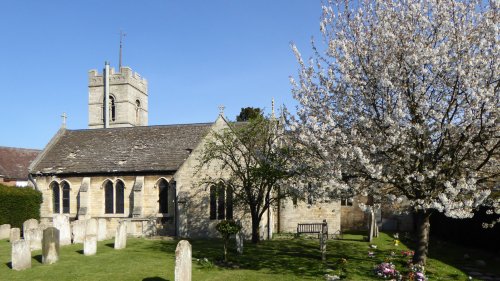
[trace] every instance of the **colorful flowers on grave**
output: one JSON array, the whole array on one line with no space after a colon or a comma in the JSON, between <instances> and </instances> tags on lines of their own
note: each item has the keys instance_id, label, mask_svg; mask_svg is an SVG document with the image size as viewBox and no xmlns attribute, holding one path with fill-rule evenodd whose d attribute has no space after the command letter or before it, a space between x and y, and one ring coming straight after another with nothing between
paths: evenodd
<instances>
[{"instance_id":1,"label":"colorful flowers on grave","mask_svg":"<svg viewBox=\"0 0 500 281\"><path fill-rule=\"evenodd\" d=\"M405 250L401 251L402 256L405 257L413 257L414 253L415 252L410 250L404 251Z\"/></svg>"},{"instance_id":2,"label":"colorful flowers on grave","mask_svg":"<svg viewBox=\"0 0 500 281\"><path fill-rule=\"evenodd\" d=\"M401 277L401 274L396 269L394 264L385 262L376 266L374 270L375 274L379 277L385 279L398 279L398 281Z\"/></svg>"},{"instance_id":3,"label":"colorful flowers on grave","mask_svg":"<svg viewBox=\"0 0 500 281\"><path fill-rule=\"evenodd\" d=\"M375 256L374 252L370 251L368 253L368 257L372 258L376 257Z\"/></svg>"},{"instance_id":4,"label":"colorful flowers on grave","mask_svg":"<svg viewBox=\"0 0 500 281\"><path fill-rule=\"evenodd\" d=\"M395 239L394 242L394 246L399 246L400 241L397 239Z\"/></svg>"}]
</instances>

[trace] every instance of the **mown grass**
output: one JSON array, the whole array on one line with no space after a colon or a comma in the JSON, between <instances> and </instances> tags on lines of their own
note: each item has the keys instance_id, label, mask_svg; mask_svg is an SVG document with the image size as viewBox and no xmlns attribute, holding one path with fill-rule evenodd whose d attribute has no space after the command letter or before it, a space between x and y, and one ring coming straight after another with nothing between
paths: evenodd
<instances>
[{"instance_id":1,"label":"mown grass","mask_svg":"<svg viewBox=\"0 0 500 281\"><path fill-rule=\"evenodd\" d=\"M344 236L344 240L328 240L328 254L326 263L321 263L318 239L281 239L263 242L256 245L246 243L244 255L238 255L231 249L229 259L233 266L227 267L193 262L193 280L324 280L324 273L338 274L337 261L345 257L348 261L346 268L347 273L346 280L377 280L372 271L374 266L388 258L393 250L399 257L401 250L407 249L403 243L395 247L389 235L381 233L380 237L373 242L378 248L370 250L369 243L362 241L362 236L354 234ZM32 269L17 272L10 268L10 243L5 240L0 240L0 280L158 280L174 280L175 247L178 241L168 240L127 239L127 249L113 250L113 240L99 242L97 256L83 256L81 244L66 246L61 248L60 261L52 265L41 265L41 251L32 252ZM467 280L467 276L451 264L459 261L452 258L461 251L447 245L438 248L438 252L431 251L431 257L428 262L427 270L430 280ZM193 250L193 258L200 259L207 258L212 264L221 259L222 251L222 240L192 240ZM399 269L403 268L404 258L397 258L393 260ZM375 258L368 257L368 251L375 251Z\"/></svg>"}]
</instances>

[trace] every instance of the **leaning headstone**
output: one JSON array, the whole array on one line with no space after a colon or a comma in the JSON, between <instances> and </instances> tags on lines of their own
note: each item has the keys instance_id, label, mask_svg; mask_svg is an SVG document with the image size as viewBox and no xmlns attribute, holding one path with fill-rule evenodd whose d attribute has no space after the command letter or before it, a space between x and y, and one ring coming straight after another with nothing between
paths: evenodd
<instances>
[{"instance_id":1,"label":"leaning headstone","mask_svg":"<svg viewBox=\"0 0 500 281\"><path fill-rule=\"evenodd\" d=\"M126 221L121 221L118 226L116 231L114 247L116 249L121 249L126 248L127 234L127 226Z\"/></svg>"},{"instance_id":2,"label":"leaning headstone","mask_svg":"<svg viewBox=\"0 0 500 281\"><path fill-rule=\"evenodd\" d=\"M97 238L98 232L98 223L96 219L89 219L87 220L86 221L86 226L85 235L95 235Z\"/></svg>"},{"instance_id":3,"label":"leaning headstone","mask_svg":"<svg viewBox=\"0 0 500 281\"><path fill-rule=\"evenodd\" d=\"M55 214L53 218L53 226L59 230L60 246L69 245L71 244L71 230L68 216L61 214Z\"/></svg>"},{"instance_id":4,"label":"leaning headstone","mask_svg":"<svg viewBox=\"0 0 500 281\"><path fill-rule=\"evenodd\" d=\"M23 224L23 237L26 232L31 229L37 229L39 226L39 224L37 220L35 219L27 219Z\"/></svg>"},{"instance_id":5,"label":"leaning headstone","mask_svg":"<svg viewBox=\"0 0 500 281\"><path fill-rule=\"evenodd\" d=\"M38 250L42 249L43 230L39 228L35 228L37 229L28 229L24 234L25 240L29 242L31 251L32 250Z\"/></svg>"},{"instance_id":6,"label":"leaning headstone","mask_svg":"<svg viewBox=\"0 0 500 281\"><path fill-rule=\"evenodd\" d=\"M20 239L20 228L11 228L10 231L10 236L9 241L12 243Z\"/></svg>"},{"instance_id":7,"label":"leaning headstone","mask_svg":"<svg viewBox=\"0 0 500 281\"><path fill-rule=\"evenodd\" d=\"M17 270L22 270L26 269L31 268L31 254L29 242L23 239L19 239L21 240L14 241L12 244L11 259L12 264L11 262L12 269Z\"/></svg>"},{"instance_id":8,"label":"leaning headstone","mask_svg":"<svg viewBox=\"0 0 500 281\"><path fill-rule=\"evenodd\" d=\"M98 241L102 241L107 239L107 223L106 219L98 219L98 228L97 237Z\"/></svg>"},{"instance_id":9,"label":"leaning headstone","mask_svg":"<svg viewBox=\"0 0 500 281\"><path fill-rule=\"evenodd\" d=\"M0 226L0 240L5 239L9 239L10 237L10 231L11 227L10 224L3 224L1 225Z\"/></svg>"},{"instance_id":10,"label":"leaning headstone","mask_svg":"<svg viewBox=\"0 0 500 281\"><path fill-rule=\"evenodd\" d=\"M82 243L85 237L86 233L86 227L87 221L85 220L77 220L73 222L72 228L73 244Z\"/></svg>"},{"instance_id":11,"label":"leaning headstone","mask_svg":"<svg viewBox=\"0 0 500 281\"><path fill-rule=\"evenodd\" d=\"M58 261L59 257L60 234L60 232L57 228L53 227L48 227L43 231L42 250L42 264L52 264Z\"/></svg>"},{"instance_id":12,"label":"leaning headstone","mask_svg":"<svg viewBox=\"0 0 500 281\"><path fill-rule=\"evenodd\" d=\"M181 240L177 245L175 253L176 258L175 263L175 281L191 281L192 277L192 248L189 242L185 240Z\"/></svg>"},{"instance_id":13,"label":"leaning headstone","mask_svg":"<svg viewBox=\"0 0 500 281\"><path fill-rule=\"evenodd\" d=\"M94 255L96 254L97 246L97 236L95 235L86 235L84 239L84 255L88 256L90 255Z\"/></svg>"},{"instance_id":14,"label":"leaning headstone","mask_svg":"<svg viewBox=\"0 0 500 281\"><path fill-rule=\"evenodd\" d=\"M237 253L239 254L243 254L244 242L244 236L243 231L240 231L235 235L236 239L236 243Z\"/></svg>"}]
</instances>

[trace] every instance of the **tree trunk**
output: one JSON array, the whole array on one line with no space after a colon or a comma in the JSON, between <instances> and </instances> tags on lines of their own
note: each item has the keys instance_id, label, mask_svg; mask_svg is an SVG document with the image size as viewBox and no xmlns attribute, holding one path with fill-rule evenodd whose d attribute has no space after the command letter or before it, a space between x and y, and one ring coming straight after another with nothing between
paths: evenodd
<instances>
[{"instance_id":1,"label":"tree trunk","mask_svg":"<svg viewBox=\"0 0 500 281\"><path fill-rule=\"evenodd\" d=\"M417 245L413 259L413 263L417 264L418 263L424 265L426 264L426 258L427 260L429 238L430 226L430 219L431 211L418 210L415 216L416 220L417 241Z\"/></svg>"},{"instance_id":2,"label":"tree trunk","mask_svg":"<svg viewBox=\"0 0 500 281\"><path fill-rule=\"evenodd\" d=\"M225 238L227 239L224 239L224 261L227 262L227 254L228 242L229 238Z\"/></svg>"},{"instance_id":3,"label":"tree trunk","mask_svg":"<svg viewBox=\"0 0 500 281\"><path fill-rule=\"evenodd\" d=\"M258 212L251 212L252 220L252 240L251 238L252 243L258 243L260 240L259 230L260 220L258 214Z\"/></svg>"}]
</instances>

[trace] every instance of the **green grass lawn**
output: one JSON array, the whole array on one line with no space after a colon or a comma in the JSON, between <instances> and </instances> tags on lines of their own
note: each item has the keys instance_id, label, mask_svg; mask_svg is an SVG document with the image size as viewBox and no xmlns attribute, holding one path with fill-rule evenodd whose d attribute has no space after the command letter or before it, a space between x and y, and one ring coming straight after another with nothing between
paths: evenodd
<instances>
[{"instance_id":1,"label":"green grass lawn","mask_svg":"<svg viewBox=\"0 0 500 281\"><path fill-rule=\"evenodd\" d=\"M347 280L378 280L372 273L373 266L384 261L393 250L400 256L400 251L407 248L403 243L396 248L388 235L382 233L373 243L377 245L374 258L368 257L369 243L363 242L361 235L345 235L343 240L330 240L327 247L328 253L326 264L321 263L318 239L278 239L271 241L265 241L257 245L245 243L245 253L239 257L231 248L229 259L237 268L226 268L193 261L193 280L324 280L324 273L337 274L337 261L341 258L347 258ZM122 250L113 250L112 240L98 242L97 256L83 256L82 251L82 244L61 247L60 261L52 265L41 265L41 251L32 252L32 268L18 272L10 269L10 243L5 240L0 240L0 280L169 280L174 281L175 248L178 241L170 240L166 241L128 238L127 248ZM427 270L430 280L467 280L467 276L460 270L453 266L462 265L463 250L443 243L431 247L431 258L428 262ZM222 251L222 240L193 240L193 258L201 259L206 258L212 262L220 259ZM403 258L398 258L393 260L398 269L402 268ZM495 272L495 266L492 264L490 272ZM468 252L472 256L480 253Z\"/></svg>"}]
</instances>

